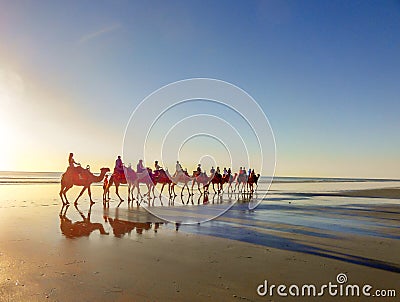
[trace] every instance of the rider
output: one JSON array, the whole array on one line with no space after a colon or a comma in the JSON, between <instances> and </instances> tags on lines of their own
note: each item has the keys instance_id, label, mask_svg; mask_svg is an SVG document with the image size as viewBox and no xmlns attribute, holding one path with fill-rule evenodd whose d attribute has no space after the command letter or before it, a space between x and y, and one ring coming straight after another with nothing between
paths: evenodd
<instances>
[{"instance_id":1,"label":"rider","mask_svg":"<svg viewBox=\"0 0 400 302\"><path fill-rule=\"evenodd\" d=\"M213 166L212 167L210 171L211 175L214 175L215 174L215 170Z\"/></svg>"},{"instance_id":2,"label":"rider","mask_svg":"<svg viewBox=\"0 0 400 302\"><path fill-rule=\"evenodd\" d=\"M160 171L164 170L162 168L158 163L158 161L155 161L155 165L154 163L155 169L154 174L155 176L159 176Z\"/></svg>"},{"instance_id":3,"label":"rider","mask_svg":"<svg viewBox=\"0 0 400 302\"><path fill-rule=\"evenodd\" d=\"M73 153L70 153L69 156L68 160L69 164L69 167L75 168L75 165L80 166L80 163L75 162L74 158L73 157Z\"/></svg>"},{"instance_id":4,"label":"rider","mask_svg":"<svg viewBox=\"0 0 400 302\"><path fill-rule=\"evenodd\" d=\"M137 165L137 173L141 173L145 171L146 170L143 164L143 160L141 159L140 159Z\"/></svg>"},{"instance_id":5,"label":"rider","mask_svg":"<svg viewBox=\"0 0 400 302\"><path fill-rule=\"evenodd\" d=\"M158 161L155 161L155 171L163 170L162 169L162 168L158 163Z\"/></svg>"},{"instance_id":6,"label":"rider","mask_svg":"<svg viewBox=\"0 0 400 302\"><path fill-rule=\"evenodd\" d=\"M228 173L227 169L225 168L227 167L224 167L223 174L223 176L226 176Z\"/></svg>"},{"instance_id":7,"label":"rider","mask_svg":"<svg viewBox=\"0 0 400 302\"><path fill-rule=\"evenodd\" d=\"M122 156L118 156L117 160L115 162L115 166L114 171L118 173L124 173L122 160L121 157Z\"/></svg>"},{"instance_id":8,"label":"rider","mask_svg":"<svg viewBox=\"0 0 400 302\"><path fill-rule=\"evenodd\" d=\"M197 167L197 170L196 170L198 174L199 175L200 175L202 171L201 168L201 164L199 163Z\"/></svg>"},{"instance_id":9,"label":"rider","mask_svg":"<svg viewBox=\"0 0 400 302\"><path fill-rule=\"evenodd\" d=\"M69 166L67 169L67 171L72 172L76 171L74 172L78 173L80 179L84 179L83 178L81 173L85 170L81 167L81 164L76 162L75 161L73 157L73 153L70 153L69 156L68 160Z\"/></svg>"},{"instance_id":10,"label":"rider","mask_svg":"<svg viewBox=\"0 0 400 302\"><path fill-rule=\"evenodd\" d=\"M222 174L220 172L220 168L218 167L217 166L216 173L218 175Z\"/></svg>"},{"instance_id":11,"label":"rider","mask_svg":"<svg viewBox=\"0 0 400 302\"><path fill-rule=\"evenodd\" d=\"M176 175L178 172L182 172L183 170L181 165L178 160L176 163Z\"/></svg>"}]
</instances>

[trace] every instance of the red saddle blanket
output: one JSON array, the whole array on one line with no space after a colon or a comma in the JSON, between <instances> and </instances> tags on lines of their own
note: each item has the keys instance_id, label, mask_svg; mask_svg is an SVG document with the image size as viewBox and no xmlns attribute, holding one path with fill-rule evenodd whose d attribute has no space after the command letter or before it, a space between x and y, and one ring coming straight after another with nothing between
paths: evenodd
<instances>
[{"instance_id":1,"label":"red saddle blanket","mask_svg":"<svg viewBox=\"0 0 400 302\"><path fill-rule=\"evenodd\" d=\"M121 183L126 183L126 178L124 173L114 171L113 175L115 180Z\"/></svg>"},{"instance_id":2,"label":"red saddle blanket","mask_svg":"<svg viewBox=\"0 0 400 302\"><path fill-rule=\"evenodd\" d=\"M73 182L77 185L83 185L87 183L88 177L89 176L88 173L83 172L81 173L74 173L72 174Z\"/></svg>"}]
</instances>

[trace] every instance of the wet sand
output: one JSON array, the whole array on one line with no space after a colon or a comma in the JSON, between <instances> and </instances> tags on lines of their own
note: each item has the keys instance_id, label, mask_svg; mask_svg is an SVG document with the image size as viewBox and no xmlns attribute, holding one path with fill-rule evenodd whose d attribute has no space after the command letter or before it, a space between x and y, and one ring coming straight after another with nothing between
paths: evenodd
<instances>
[{"instance_id":1,"label":"wet sand","mask_svg":"<svg viewBox=\"0 0 400 302\"><path fill-rule=\"evenodd\" d=\"M400 247L399 232L400 210L398 200L383 199L382 204L362 205L347 207L296 206L297 200L282 201L272 204L265 200L259 212L247 212L242 208L222 216L216 221L196 226L181 226L177 232L174 224L166 224L161 220L150 215L143 209L127 208L126 202L116 209L117 201L111 201L109 209L103 209L101 202L97 202L90 210L87 198L83 198L77 207L62 208L57 195L58 185L10 185L0 191L0 301L226 301L311 301L309 297L297 297L259 296L255 289L266 279L269 284L314 284L318 286L336 281L336 277L340 272L347 275L349 284L370 284L375 289L396 289L399 296L400 258L398 254ZM326 294L322 297L314 298L315 301L362 301L366 298L344 297L332 297ZM310 216L311 225L301 224L296 221L299 215ZM345 231L335 228L335 223L340 227L344 218L353 223ZM257 218L263 208L270 215L268 220ZM100 196L100 188L93 188L93 196ZM358 230L366 229L366 233L352 231L358 223ZM319 225L328 221L329 227L324 229ZM381 301L395 301L396 298L382 298Z\"/></svg>"},{"instance_id":2,"label":"wet sand","mask_svg":"<svg viewBox=\"0 0 400 302\"><path fill-rule=\"evenodd\" d=\"M356 197L377 198L400 199L400 188L378 188L376 189L354 190L349 190L331 193L326 192L320 193L299 193L296 195L313 196L333 196L352 197Z\"/></svg>"},{"instance_id":3,"label":"wet sand","mask_svg":"<svg viewBox=\"0 0 400 302\"><path fill-rule=\"evenodd\" d=\"M337 192L337 196L360 197L364 197L381 198L385 198L400 199L400 188L383 188L381 189L375 189L361 190L345 191L338 193Z\"/></svg>"}]
</instances>

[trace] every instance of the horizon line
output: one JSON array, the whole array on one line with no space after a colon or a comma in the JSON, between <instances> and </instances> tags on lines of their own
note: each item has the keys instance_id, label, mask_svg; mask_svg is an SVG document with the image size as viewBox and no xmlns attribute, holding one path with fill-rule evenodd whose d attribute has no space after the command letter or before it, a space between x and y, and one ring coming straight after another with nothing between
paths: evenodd
<instances>
[{"instance_id":1,"label":"horizon line","mask_svg":"<svg viewBox=\"0 0 400 302\"><path fill-rule=\"evenodd\" d=\"M302 176L284 175L286 176L278 175L274 175L273 178L279 177L286 178L319 178L340 179L355 179L382 180L387 180L400 181L400 178L386 178L366 177L354 177L348 176L344 177L334 176ZM11 170L0 170L0 173L16 173L14 172L21 173L63 173L66 171L31 171ZM261 175L261 177L267 177L269 176L265 176Z\"/></svg>"}]
</instances>

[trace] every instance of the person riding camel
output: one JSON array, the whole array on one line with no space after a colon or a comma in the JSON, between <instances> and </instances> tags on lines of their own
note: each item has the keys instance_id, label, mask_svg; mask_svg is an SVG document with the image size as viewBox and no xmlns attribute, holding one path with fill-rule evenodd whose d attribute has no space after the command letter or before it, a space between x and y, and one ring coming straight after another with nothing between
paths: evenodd
<instances>
[{"instance_id":1,"label":"person riding camel","mask_svg":"<svg viewBox=\"0 0 400 302\"><path fill-rule=\"evenodd\" d=\"M227 167L224 167L223 174L223 176L226 176L228 173L227 169L225 168Z\"/></svg>"},{"instance_id":2,"label":"person riding camel","mask_svg":"<svg viewBox=\"0 0 400 302\"><path fill-rule=\"evenodd\" d=\"M216 174L218 177L221 176L220 169L221 168L217 167L216 172Z\"/></svg>"},{"instance_id":3,"label":"person riding camel","mask_svg":"<svg viewBox=\"0 0 400 302\"><path fill-rule=\"evenodd\" d=\"M158 163L158 161L155 161L154 168L155 166L154 175L156 177L158 177L159 176L161 171L163 171L163 169Z\"/></svg>"},{"instance_id":4,"label":"person riding camel","mask_svg":"<svg viewBox=\"0 0 400 302\"><path fill-rule=\"evenodd\" d=\"M143 160L141 159L140 159L137 165L137 173L141 173L145 171L146 169L143 164Z\"/></svg>"},{"instance_id":5,"label":"person riding camel","mask_svg":"<svg viewBox=\"0 0 400 302\"><path fill-rule=\"evenodd\" d=\"M115 172L119 174L125 173L124 172L123 167L123 163L121 157L122 156L118 156L117 161L116 159L114 171Z\"/></svg>"},{"instance_id":6,"label":"person riding camel","mask_svg":"<svg viewBox=\"0 0 400 302\"><path fill-rule=\"evenodd\" d=\"M198 175L200 175L202 173L201 164L199 163L196 170Z\"/></svg>"},{"instance_id":7,"label":"person riding camel","mask_svg":"<svg viewBox=\"0 0 400 302\"><path fill-rule=\"evenodd\" d=\"M183 172L183 169L180 163L179 162L178 160L176 163L176 170L174 176L175 176L179 173Z\"/></svg>"},{"instance_id":8,"label":"person riding camel","mask_svg":"<svg viewBox=\"0 0 400 302\"><path fill-rule=\"evenodd\" d=\"M82 173L86 170L82 168L80 163L75 162L74 158L73 157L73 153L70 153L69 156L68 161L69 165L67 169L67 172L73 173L77 173L79 175L79 179L83 179Z\"/></svg>"},{"instance_id":9,"label":"person riding camel","mask_svg":"<svg viewBox=\"0 0 400 302\"><path fill-rule=\"evenodd\" d=\"M211 175L214 175L216 171L215 170L213 166L212 167L210 170Z\"/></svg>"},{"instance_id":10,"label":"person riding camel","mask_svg":"<svg viewBox=\"0 0 400 302\"><path fill-rule=\"evenodd\" d=\"M70 167L75 168L75 165L80 166L81 166L81 164L76 162L75 161L73 157L73 153L70 153L69 156L68 160L69 166Z\"/></svg>"},{"instance_id":11,"label":"person riding camel","mask_svg":"<svg viewBox=\"0 0 400 302\"><path fill-rule=\"evenodd\" d=\"M158 163L158 161L155 161L155 171L163 170L162 169L162 168Z\"/></svg>"}]
</instances>

